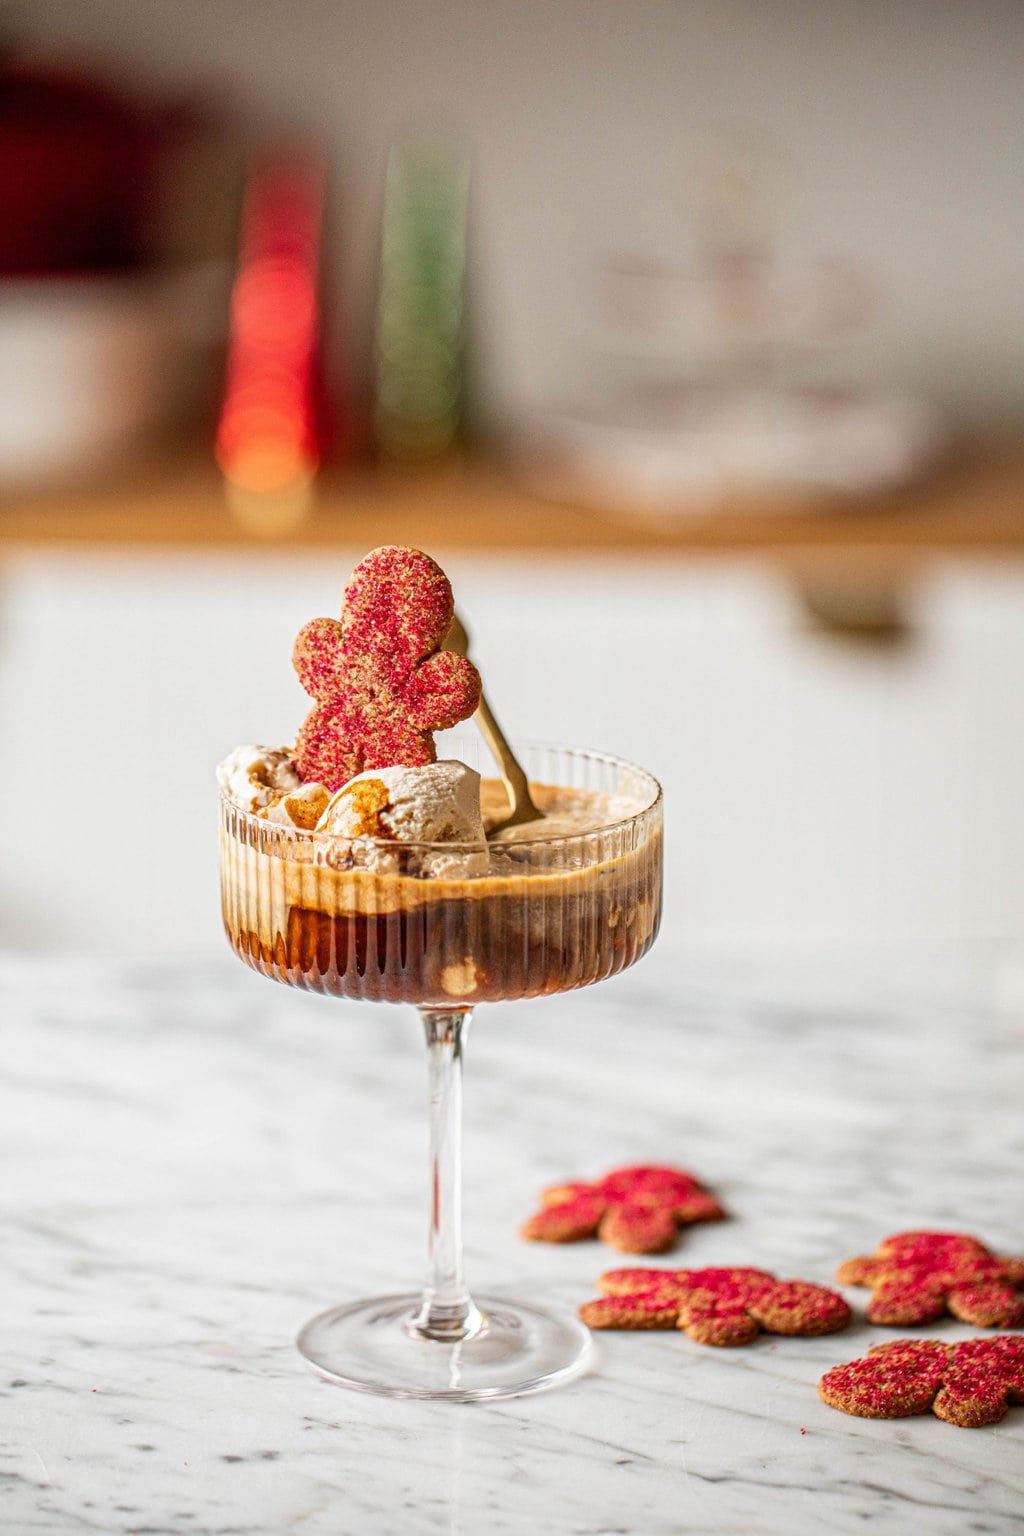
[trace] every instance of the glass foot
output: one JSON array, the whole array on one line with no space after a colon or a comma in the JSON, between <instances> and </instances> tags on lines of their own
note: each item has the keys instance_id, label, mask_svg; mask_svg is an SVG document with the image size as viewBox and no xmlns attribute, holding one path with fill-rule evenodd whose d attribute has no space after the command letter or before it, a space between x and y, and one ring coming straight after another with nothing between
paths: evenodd
<instances>
[{"instance_id":1,"label":"glass foot","mask_svg":"<svg viewBox=\"0 0 1024 1536\"><path fill-rule=\"evenodd\" d=\"M420 1294L376 1297L329 1309L308 1322L298 1336L297 1347L309 1364L325 1378L358 1391L406 1399L445 1399L464 1402L519 1396L550 1389L579 1375L585 1369L591 1345L589 1331L572 1316L552 1313L530 1304L491 1297L474 1297L485 1323L473 1337L453 1345L419 1338L408 1330L421 1305Z\"/></svg>"}]
</instances>

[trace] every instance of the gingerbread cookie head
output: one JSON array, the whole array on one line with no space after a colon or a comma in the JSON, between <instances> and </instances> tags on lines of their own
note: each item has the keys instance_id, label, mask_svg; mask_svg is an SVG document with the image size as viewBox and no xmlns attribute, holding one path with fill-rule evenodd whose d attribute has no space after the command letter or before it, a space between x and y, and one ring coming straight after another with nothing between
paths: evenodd
<instances>
[{"instance_id":1,"label":"gingerbread cookie head","mask_svg":"<svg viewBox=\"0 0 1024 1536\"><path fill-rule=\"evenodd\" d=\"M876 1324L904 1326L934 1321L948 1312L961 1321L984 1327L1012 1327L1024 1324L1024 1261L996 1256L977 1239L967 1234L909 1231L886 1238L874 1254L846 1260L836 1273L839 1283L871 1287L873 1294L866 1314Z\"/></svg>"},{"instance_id":2,"label":"gingerbread cookie head","mask_svg":"<svg viewBox=\"0 0 1024 1536\"><path fill-rule=\"evenodd\" d=\"M316 703L299 732L293 763L304 781L316 780L334 792L363 770L393 766L422 766L436 760L432 731L446 729L469 717L479 705L481 687L478 673L469 661L441 648L455 612L451 588L443 571L423 552L397 545L375 549L358 564L346 587L340 620L318 618L305 625L296 640L293 661L301 683Z\"/></svg>"}]
</instances>

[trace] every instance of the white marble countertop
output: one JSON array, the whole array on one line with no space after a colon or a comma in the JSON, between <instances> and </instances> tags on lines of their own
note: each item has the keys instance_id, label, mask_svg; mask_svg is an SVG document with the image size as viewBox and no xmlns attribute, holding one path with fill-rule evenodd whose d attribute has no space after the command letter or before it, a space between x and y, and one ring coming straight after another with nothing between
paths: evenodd
<instances>
[{"instance_id":1,"label":"white marble countertop","mask_svg":"<svg viewBox=\"0 0 1024 1536\"><path fill-rule=\"evenodd\" d=\"M886 1424L847 1418L819 1402L817 1377L887 1336L861 1322L842 1335L712 1351L678 1334L600 1335L590 1375L550 1394L489 1405L400 1403L351 1394L309 1374L291 1345L297 1326L328 1303L418 1284L424 1243L424 1083L418 1027L411 1011L335 1004L278 988L223 956L185 972L160 964L12 958L0 963L4 1007L0 1126L4 1349L1 1379L0 1524L12 1535L96 1531L108 1536L244 1536L547 1532L560 1536L692 1533L1006 1532L1019 1531L1024 1499L1024 1408L984 1431L958 1430L929 1416ZM521 1243L515 1232L544 1183L634 1160L673 1161L697 1170L727 1202L734 1220L693 1230L673 1255L678 1264L743 1263L828 1282L836 1262L907 1226L966 1227L1007 1252L1024 1250L1024 1048L990 1023L983 968L741 965L682 960L663 945L631 975L578 995L479 1011L468 1052L466 1222L469 1281L575 1307L613 1258L596 1243L559 1248ZM973 1331L951 1322L933 1331L952 1340Z\"/></svg>"}]
</instances>

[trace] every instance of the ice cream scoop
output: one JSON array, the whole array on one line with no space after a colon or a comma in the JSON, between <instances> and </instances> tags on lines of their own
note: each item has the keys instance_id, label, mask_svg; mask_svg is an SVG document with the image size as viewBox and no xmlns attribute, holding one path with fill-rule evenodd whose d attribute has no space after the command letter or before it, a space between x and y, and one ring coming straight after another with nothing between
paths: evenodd
<instances>
[{"instance_id":1,"label":"ice cream scoop","mask_svg":"<svg viewBox=\"0 0 1024 1536\"><path fill-rule=\"evenodd\" d=\"M279 796L298 790L302 782L291 763L289 750L284 747L271 747L253 744L245 744L235 748L217 767L218 783L232 803L248 813L258 812Z\"/></svg>"},{"instance_id":2,"label":"ice cream scoop","mask_svg":"<svg viewBox=\"0 0 1024 1536\"><path fill-rule=\"evenodd\" d=\"M329 792L319 782L303 783L295 770L289 748L246 744L237 748L218 766L217 775L220 786L231 802L242 810L278 824L310 830L315 826L329 801Z\"/></svg>"},{"instance_id":3,"label":"ice cream scoop","mask_svg":"<svg viewBox=\"0 0 1024 1536\"><path fill-rule=\"evenodd\" d=\"M353 778L333 796L317 825L317 830L353 841L352 862L383 874L390 871L454 878L487 872L489 861L480 804L480 776L473 770L453 759L417 767L396 766L367 771ZM453 844L451 853L436 845L421 851L392 847L388 844Z\"/></svg>"}]
</instances>

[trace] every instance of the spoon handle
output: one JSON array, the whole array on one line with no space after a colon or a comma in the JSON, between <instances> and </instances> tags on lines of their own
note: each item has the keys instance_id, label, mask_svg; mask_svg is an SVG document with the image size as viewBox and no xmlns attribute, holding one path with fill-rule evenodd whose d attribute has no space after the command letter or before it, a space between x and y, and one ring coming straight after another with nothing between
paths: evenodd
<instances>
[{"instance_id":1,"label":"spoon handle","mask_svg":"<svg viewBox=\"0 0 1024 1536\"><path fill-rule=\"evenodd\" d=\"M505 827L524 824L541 819L543 814L533 802L526 775L485 698L482 694L475 717L484 738L496 762L510 802L510 814L501 825ZM469 655L469 637L457 614L453 619L445 644L447 648L463 656Z\"/></svg>"}]
</instances>

